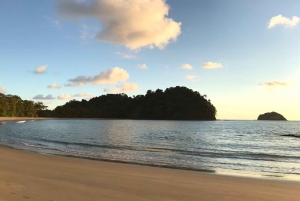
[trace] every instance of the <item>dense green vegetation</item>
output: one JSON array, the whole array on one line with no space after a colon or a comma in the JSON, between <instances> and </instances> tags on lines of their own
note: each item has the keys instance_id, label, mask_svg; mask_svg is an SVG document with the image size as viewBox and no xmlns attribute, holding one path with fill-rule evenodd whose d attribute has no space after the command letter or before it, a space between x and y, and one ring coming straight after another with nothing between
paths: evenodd
<instances>
[{"instance_id":1,"label":"dense green vegetation","mask_svg":"<svg viewBox=\"0 0 300 201\"><path fill-rule=\"evenodd\" d=\"M0 116L3 117L36 117L38 116L38 112L47 108L48 107L44 106L42 102L39 102L35 103L32 101L26 100L22 100L19 96L13 95L7 95L0 93Z\"/></svg>"},{"instance_id":2,"label":"dense green vegetation","mask_svg":"<svg viewBox=\"0 0 300 201\"><path fill-rule=\"evenodd\" d=\"M211 104L210 100L206 100L206 95L200 95L200 93L187 88L178 86L173 88L168 88L164 91L159 89L155 91L148 90L146 95L141 95L129 97L125 94L108 94L93 98L88 101L84 100L80 101L72 100L65 104L66 105L56 107L53 111L45 110L39 112L39 116L50 117L77 118L110 118L133 119L148 119L171 120L215 120L216 112L216 108Z\"/></svg>"}]
</instances>

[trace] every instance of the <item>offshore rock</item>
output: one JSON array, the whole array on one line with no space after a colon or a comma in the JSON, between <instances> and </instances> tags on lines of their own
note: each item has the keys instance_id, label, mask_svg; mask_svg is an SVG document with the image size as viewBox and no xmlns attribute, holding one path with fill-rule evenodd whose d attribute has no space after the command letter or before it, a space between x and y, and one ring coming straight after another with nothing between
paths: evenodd
<instances>
[{"instance_id":1,"label":"offshore rock","mask_svg":"<svg viewBox=\"0 0 300 201\"><path fill-rule=\"evenodd\" d=\"M274 112L269 112L271 113L267 113L260 115L259 116L257 120L277 120L286 121L287 119L282 115L278 113Z\"/></svg>"},{"instance_id":2,"label":"offshore rock","mask_svg":"<svg viewBox=\"0 0 300 201\"><path fill-rule=\"evenodd\" d=\"M289 134L285 134L280 136L289 137L300 138L300 135Z\"/></svg>"}]
</instances>

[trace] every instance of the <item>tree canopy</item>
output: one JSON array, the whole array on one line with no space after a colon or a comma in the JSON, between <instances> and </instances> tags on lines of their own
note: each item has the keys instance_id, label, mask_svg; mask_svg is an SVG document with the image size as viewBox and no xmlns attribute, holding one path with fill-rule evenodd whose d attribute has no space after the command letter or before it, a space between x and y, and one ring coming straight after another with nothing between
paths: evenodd
<instances>
[{"instance_id":1,"label":"tree canopy","mask_svg":"<svg viewBox=\"0 0 300 201\"><path fill-rule=\"evenodd\" d=\"M0 93L0 116L3 117L36 117L38 116L38 112L47 108L47 106L44 106L42 102L39 102L35 103L32 101L26 100L22 100L19 96L13 95L7 95Z\"/></svg>"},{"instance_id":2,"label":"tree canopy","mask_svg":"<svg viewBox=\"0 0 300 201\"><path fill-rule=\"evenodd\" d=\"M210 101L206 99L206 95L202 95L198 92L192 90L185 87L177 87L168 88L164 91L160 89L154 91L148 90L146 95L141 95L129 97L125 94L110 94L104 95L90 99L89 101L85 100L80 101L74 100L69 101L65 105L56 107L53 111L47 110L43 110L38 114L41 116L71 118L109 118L132 119L182 120L216 120L216 109Z\"/></svg>"}]
</instances>

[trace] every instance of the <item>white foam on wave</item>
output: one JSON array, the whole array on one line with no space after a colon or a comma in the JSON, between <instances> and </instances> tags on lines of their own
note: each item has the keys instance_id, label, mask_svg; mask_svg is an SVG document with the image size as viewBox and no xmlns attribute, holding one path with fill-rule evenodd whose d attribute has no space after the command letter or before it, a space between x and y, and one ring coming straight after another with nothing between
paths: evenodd
<instances>
[{"instance_id":1,"label":"white foam on wave","mask_svg":"<svg viewBox=\"0 0 300 201\"><path fill-rule=\"evenodd\" d=\"M27 122L23 120L24 121L19 121L15 123L21 124Z\"/></svg>"},{"instance_id":2,"label":"white foam on wave","mask_svg":"<svg viewBox=\"0 0 300 201\"><path fill-rule=\"evenodd\" d=\"M27 121L17 121L17 124L23 124Z\"/></svg>"},{"instance_id":3,"label":"white foam on wave","mask_svg":"<svg viewBox=\"0 0 300 201\"><path fill-rule=\"evenodd\" d=\"M41 149L48 150L57 151L70 154L71 155L76 154L74 155L79 155L89 157L95 157L98 155L94 154L86 154L88 153L73 150L59 149L60 148L48 147L39 145L35 145L24 142L20 142L24 145L28 147L31 147Z\"/></svg>"}]
</instances>

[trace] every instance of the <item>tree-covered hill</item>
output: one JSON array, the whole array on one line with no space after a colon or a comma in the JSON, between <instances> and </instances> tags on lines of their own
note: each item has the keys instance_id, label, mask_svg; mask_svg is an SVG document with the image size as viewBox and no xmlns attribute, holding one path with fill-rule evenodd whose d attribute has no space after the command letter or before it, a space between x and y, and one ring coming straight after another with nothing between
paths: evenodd
<instances>
[{"instance_id":1,"label":"tree-covered hill","mask_svg":"<svg viewBox=\"0 0 300 201\"><path fill-rule=\"evenodd\" d=\"M32 101L26 100L22 100L19 96L13 95L7 95L0 93L0 116L3 117L36 117L39 115L37 114L40 110L44 110L48 107L44 106L42 102L39 102L35 103Z\"/></svg>"},{"instance_id":2,"label":"tree-covered hill","mask_svg":"<svg viewBox=\"0 0 300 201\"><path fill-rule=\"evenodd\" d=\"M93 98L88 101L84 100L80 101L72 100L65 104L66 105L56 107L53 111L48 110L40 111L39 116L51 116L67 118L109 118L132 119L146 119L169 120L216 120L216 109L210 101L206 99L206 95L200 95L200 93L187 88L178 86L169 88L164 91L160 89L154 91L148 90L146 95L141 95L129 97L125 94L108 94Z\"/></svg>"}]
</instances>

